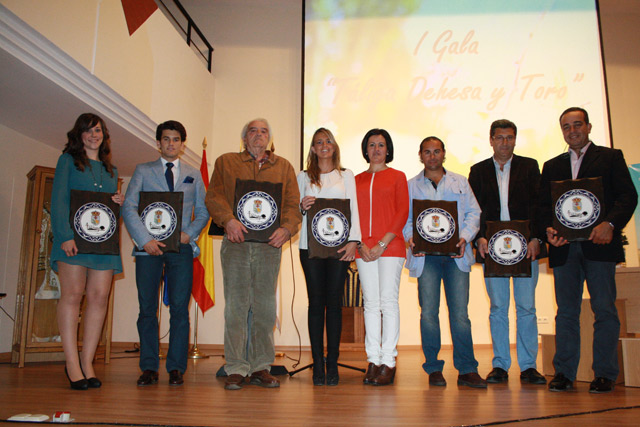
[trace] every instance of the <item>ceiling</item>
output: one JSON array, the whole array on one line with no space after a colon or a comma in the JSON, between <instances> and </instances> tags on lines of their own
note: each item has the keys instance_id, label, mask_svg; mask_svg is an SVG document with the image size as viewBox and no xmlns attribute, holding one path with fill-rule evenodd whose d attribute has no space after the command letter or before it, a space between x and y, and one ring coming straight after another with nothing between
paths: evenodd
<instances>
[{"instance_id":1,"label":"ceiling","mask_svg":"<svg viewBox=\"0 0 640 427\"><path fill-rule=\"evenodd\" d=\"M46 144L61 152L66 142L66 133L72 128L77 117L84 112L92 112L101 116L105 121L110 133L112 149L112 163L118 167L120 176L131 176L140 160L156 158L158 154L155 141L155 130L157 123L90 72L62 50L0 4L0 124L39 142ZM187 147L181 158L192 166L199 167L201 160L199 155Z\"/></svg>"},{"instance_id":2,"label":"ceiling","mask_svg":"<svg viewBox=\"0 0 640 427\"><path fill-rule=\"evenodd\" d=\"M77 116L85 112L95 112L106 120L111 135L113 162L118 168L120 176L131 176L139 159L154 157L157 152L154 141L143 141L113 120L109 120L112 113L106 109L102 111L89 105L86 101L73 94L0 47L0 119L0 123L28 137L48 145L61 151L66 143L66 133L72 128Z\"/></svg>"}]
</instances>

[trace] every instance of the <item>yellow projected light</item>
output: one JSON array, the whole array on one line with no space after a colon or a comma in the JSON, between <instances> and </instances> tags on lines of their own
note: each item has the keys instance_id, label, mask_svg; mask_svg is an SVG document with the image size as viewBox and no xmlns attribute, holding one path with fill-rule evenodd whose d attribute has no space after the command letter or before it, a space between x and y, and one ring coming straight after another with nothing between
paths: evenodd
<instances>
[{"instance_id":1,"label":"yellow projected light","mask_svg":"<svg viewBox=\"0 0 640 427\"><path fill-rule=\"evenodd\" d=\"M523 1L508 2L511 10L504 10L505 2L423 2L411 1L385 2L385 8L374 2L369 6L359 5L358 10L328 9L334 2L309 0L306 4L304 98L304 153L308 152L311 136L318 127L327 127L333 131L341 147L344 166L358 173L367 167L360 150L361 139L370 128L384 128L392 135L395 148L394 166L412 177L422 169L417 153L420 140L433 134L444 140L447 150L446 168L467 175L471 165L493 155L488 139L490 123L505 117L518 125L516 153L536 158L541 163L567 149L558 123L559 113L572 105L588 109L593 127L591 137L597 144L610 145L598 25L594 1L564 1L548 2L554 9Z\"/></svg>"}]
</instances>

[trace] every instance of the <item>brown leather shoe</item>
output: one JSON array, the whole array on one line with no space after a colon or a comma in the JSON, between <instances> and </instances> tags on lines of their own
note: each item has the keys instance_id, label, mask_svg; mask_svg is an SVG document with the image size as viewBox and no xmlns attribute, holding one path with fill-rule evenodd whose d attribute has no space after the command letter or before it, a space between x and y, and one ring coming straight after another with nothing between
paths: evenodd
<instances>
[{"instance_id":1,"label":"brown leather shoe","mask_svg":"<svg viewBox=\"0 0 640 427\"><path fill-rule=\"evenodd\" d=\"M183 380L183 374L178 370L173 370L168 374L170 374L169 381L169 385L172 386L179 386L183 385L184 381Z\"/></svg>"},{"instance_id":2,"label":"brown leather shoe","mask_svg":"<svg viewBox=\"0 0 640 427\"><path fill-rule=\"evenodd\" d=\"M251 374L250 379L250 384L259 386L267 388L276 388L280 386L279 380L272 376L267 369L263 369L265 370L258 371Z\"/></svg>"},{"instance_id":3,"label":"brown leather shoe","mask_svg":"<svg viewBox=\"0 0 640 427\"><path fill-rule=\"evenodd\" d=\"M367 369L366 374L363 380L364 385L365 384L373 384L373 379L377 376L381 366L377 366L373 363L369 363Z\"/></svg>"},{"instance_id":4,"label":"brown leather shoe","mask_svg":"<svg viewBox=\"0 0 640 427\"><path fill-rule=\"evenodd\" d=\"M384 364L381 366L377 376L372 380L372 384L377 386L388 385L393 383L395 375L396 369L395 367L391 368Z\"/></svg>"},{"instance_id":5,"label":"brown leather shoe","mask_svg":"<svg viewBox=\"0 0 640 427\"><path fill-rule=\"evenodd\" d=\"M487 388L487 381L480 377L477 372L467 373L468 374L459 375L458 379L457 384L467 386L474 388Z\"/></svg>"},{"instance_id":6,"label":"brown leather shoe","mask_svg":"<svg viewBox=\"0 0 640 427\"><path fill-rule=\"evenodd\" d=\"M245 382L245 377L239 374L231 374L226 377L225 384L224 388L228 390L238 390L242 388Z\"/></svg>"},{"instance_id":7,"label":"brown leather shoe","mask_svg":"<svg viewBox=\"0 0 640 427\"><path fill-rule=\"evenodd\" d=\"M446 381L441 371L436 371L429 374L429 384L435 386L446 386Z\"/></svg>"},{"instance_id":8,"label":"brown leather shoe","mask_svg":"<svg viewBox=\"0 0 640 427\"><path fill-rule=\"evenodd\" d=\"M157 371L148 370L144 370L141 376L138 378L137 383L138 386L146 386L150 385L155 384L158 382L158 376L159 376Z\"/></svg>"}]
</instances>

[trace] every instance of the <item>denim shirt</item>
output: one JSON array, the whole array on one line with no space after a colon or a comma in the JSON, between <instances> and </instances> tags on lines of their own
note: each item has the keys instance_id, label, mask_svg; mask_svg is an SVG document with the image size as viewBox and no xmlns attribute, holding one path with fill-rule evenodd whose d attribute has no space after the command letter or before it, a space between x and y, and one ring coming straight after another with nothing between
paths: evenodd
<instances>
[{"instance_id":1,"label":"denim shirt","mask_svg":"<svg viewBox=\"0 0 640 427\"><path fill-rule=\"evenodd\" d=\"M461 175L445 170L445 173L435 189L430 180L424 176L424 169L418 175L408 181L410 206L408 219L403 229L403 235L406 242L413 236L413 220L412 216L414 199L420 200L457 201L458 216L459 238L464 238L466 242L464 256L460 258L455 258L456 265L461 271L470 272L475 260L471 244L479 230L481 210L466 178ZM420 277L424 267L424 257L416 257L412 255L411 248L408 248L405 266L410 272L410 277Z\"/></svg>"}]
</instances>

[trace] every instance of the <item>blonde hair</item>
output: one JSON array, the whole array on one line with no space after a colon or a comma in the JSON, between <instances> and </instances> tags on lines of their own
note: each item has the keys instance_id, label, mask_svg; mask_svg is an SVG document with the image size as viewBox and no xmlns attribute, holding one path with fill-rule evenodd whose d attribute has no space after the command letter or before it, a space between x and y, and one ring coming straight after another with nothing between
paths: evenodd
<instances>
[{"instance_id":1,"label":"blonde hair","mask_svg":"<svg viewBox=\"0 0 640 427\"><path fill-rule=\"evenodd\" d=\"M314 132L306 163L306 171L312 185L315 185L321 188L320 173L321 175L317 154L313 152L312 148L313 146L313 141L318 134L321 133L325 134L334 147L334 152L332 157L333 163L333 167L340 172L343 169L340 161L340 150L334 136L330 130L321 127Z\"/></svg>"}]
</instances>

